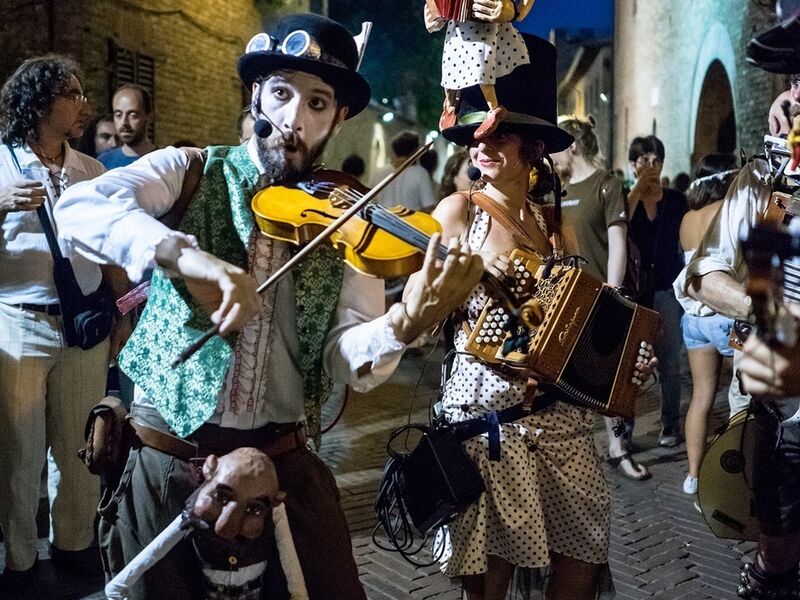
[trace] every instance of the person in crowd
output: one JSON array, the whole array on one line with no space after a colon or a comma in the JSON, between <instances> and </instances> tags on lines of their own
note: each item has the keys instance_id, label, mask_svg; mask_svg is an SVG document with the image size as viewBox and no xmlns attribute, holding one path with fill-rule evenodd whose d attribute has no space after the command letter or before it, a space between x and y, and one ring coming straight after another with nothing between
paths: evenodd
<instances>
[{"instance_id":1,"label":"person in crowd","mask_svg":"<svg viewBox=\"0 0 800 600\"><path fill-rule=\"evenodd\" d=\"M771 105L769 112L769 131L771 135L777 136L784 132L788 132L790 128L788 116L791 112L800 102L800 73L798 74L793 74L789 76L789 89L778 95Z\"/></svg>"},{"instance_id":2,"label":"person in crowd","mask_svg":"<svg viewBox=\"0 0 800 600\"><path fill-rule=\"evenodd\" d=\"M122 145L98 156L98 160L108 169L129 165L138 158L156 149L155 144L148 138L148 128L153 123L155 115L152 97L149 91L141 85L135 84L126 84L121 86L115 91L112 102L114 123Z\"/></svg>"},{"instance_id":3,"label":"person in crowd","mask_svg":"<svg viewBox=\"0 0 800 600\"><path fill-rule=\"evenodd\" d=\"M675 189L665 189L660 186L660 175L665 155L664 145L656 136L634 138L629 148L628 158L637 180L628 197L629 235L640 251L642 264L648 275L648 290L641 303L659 312L662 320L661 333L655 345L656 354L659 358L661 378L661 430L658 441L660 446L673 447L682 441L680 418L680 360L682 340L680 322L683 311L672 290L672 284L684 265L679 239L680 224L688 208L685 196Z\"/></svg>"},{"instance_id":4,"label":"person in crowd","mask_svg":"<svg viewBox=\"0 0 800 600\"><path fill-rule=\"evenodd\" d=\"M346 157L342 163L341 167L341 171L360 180L364 175L366 167L364 160L360 155L354 153Z\"/></svg>"},{"instance_id":5,"label":"person in crowd","mask_svg":"<svg viewBox=\"0 0 800 600\"><path fill-rule=\"evenodd\" d=\"M470 165L469 154L465 149L459 148L448 159L445 164L443 171L442 178L437 195L440 200L451 195L457 191L465 191L470 189L472 183L468 176L467 172Z\"/></svg>"},{"instance_id":6,"label":"person in crowd","mask_svg":"<svg viewBox=\"0 0 800 600\"><path fill-rule=\"evenodd\" d=\"M255 119L250 110L246 110L240 115L237 128L239 132L239 140L240 144L248 141L252 137L254 132Z\"/></svg>"},{"instance_id":7,"label":"person in crowd","mask_svg":"<svg viewBox=\"0 0 800 600\"><path fill-rule=\"evenodd\" d=\"M95 158L105 152L115 149L121 143L117 134L112 115L105 115L90 122L80 139L77 149L81 152Z\"/></svg>"},{"instance_id":8,"label":"person in crowd","mask_svg":"<svg viewBox=\"0 0 800 600\"><path fill-rule=\"evenodd\" d=\"M555 396L553 403L513 421L499 423L499 448L485 435L476 435L462 444L479 469L488 488L481 498L447 526L438 539L446 547L441 566L446 575L461 577L468 600L504 600L514 568L553 567L546 597L554 599L586 600L596 597L597 584L608 558L610 503L603 472L592 436L594 413ZM498 99L509 111L494 133L475 141L474 135L487 108L479 86L462 90L457 115L459 124L443 131L445 139L468 148L471 161L479 170L486 209L477 206L472 192L457 192L442 200L432 214L443 226L445 237L457 236L483 257L489 271L501 276L508 268L508 254L520 244L547 257L552 253L547 232L542 230L527 203L532 168L545 154L569 149L573 137L556 126L555 48L543 39L525 36L531 54L537 60L497 80ZM535 395L536 382L523 375L489 365L465 352L466 342L492 292L480 283L453 315L456 358L442 391L442 408L446 421L457 424L522 404L526 397ZM506 227L493 214L504 214L515 222L514 233ZM420 274L410 277L407 294L412 293Z\"/></svg>"},{"instance_id":9,"label":"person in crowd","mask_svg":"<svg viewBox=\"0 0 800 600\"><path fill-rule=\"evenodd\" d=\"M402 205L414 210L428 210L435 205L436 201L430 176L424 167L417 163L410 166L405 170L378 195L375 201L382 206L389 207ZM392 139L391 145L394 156L392 163L374 173L370 186L374 186L400 165L420 147L420 141L417 133L409 130L401 132Z\"/></svg>"},{"instance_id":10,"label":"person in crowd","mask_svg":"<svg viewBox=\"0 0 800 600\"><path fill-rule=\"evenodd\" d=\"M124 265L132 281L140 280L145 270L155 268L147 306L118 363L138 386L131 413L141 443L130 449L130 477L121 481L111 508L104 511L99 526L110 574L115 574L179 513L197 485L192 459L248 446L261 449L272 458L286 499L286 510L311 600L354 600L365 599L334 477L306 442L308 436L319 442L319 407L332 379L364 392L390 377L408 343L435 324L464 300L482 274L482 260L452 239L443 263L436 258L440 235L432 236L422 273L407 298L384 314L383 281L360 274L343 263L335 249L322 245L260 297L255 286L286 263L293 251L288 244L258 234L250 204L261 185L291 180L309 171L344 121L362 111L370 101L370 84L356 71L360 49L342 25L316 14L284 16L267 32L255 36L238 62L238 74L252 94L252 113L273 123L269 137L253 136L246 145L210 148L196 193L175 231L156 219L174 206L186 177L200 159L183 149L163 148L68 192L57 210L61 235L94 260ZM137 586L134 597L147 599L195 597L190 558L175 555L158 562ZM218 324L221 337L238 330L238 336L214 338L177 371L169 367L176 355L212 322ZM319 53L287 55L274 42L299 33L319 43ZM280 598L286 591L286 582L278 579L270 591ZM89 205L103 218L83 219ZM265 577L281 568L273 560Z\"/></svg>"},{"instance_id":11,"label":"person in crowd","mask_svg":"<svg viewBox=\"0 0 800 600\"><path fill-rule=\"evenodd\" d=\"M430 149L423 154L419 159L419 163L428 173L433 186L436 187L435 174L439 161L438 153L435 149Z\"/></svg>"},{"instance_id":12,"label":"person in crowd","mask_svg":"<svg viewBox=\"0 0 800 600\"><path fill-rule=\"evenodd\" d=\"M685 194L691 182L690 176L686 172L681 172L676 175L673 181L672 188L682 194ZM661 186L664 187L670 187L668 186Z\"/></svg>"},{"instance_id":13,"label":"person in crowd","mask_svg":"<svg viewBox=\"0 0 800 600\"><path fill-rule=\"evenodd\" d=\"M67 567L88 571L99 567L97 548L93 547L95 515L101 484L74 455L83 444L84 424L90 408L104 396L110 343L108 338L89 349L67 346L62 330L61 303L53 278L53 259L37 209L47 205L46 218L68 188L103 173L103 166L91 157L72 149L66 140L82 136L92 114L83 91L81 70L73 60L55 54L24 61L0 89L0 223L2 238L0 242L0 481L0 525L3 531L6 568L0 580L0 589L13 593L29 589L35 582L37 566L37 514L43 465L47 461L51 554L54 561ZM100 267L75 252L72 245L62 241L59 249L70 261L81 289L86 295L98 289L103 278ZM93 213L85 209L82 216L86 221Z\"/></svg>"},{"instance_id":14,"label":"person in crowd","mask_svg":"<svg viewBox=\"0 0 800 600\"><path fill-rule=\"evenodd\" d=\"M574 137L575 141L568 149L553 155L554 163L562 180L565 194L562 200L562 233L564 237L566 254L580 256L588 261L581 267L598 279L616 287L623 285L626 266L627 218L622 182L605 170L593 119L589 117L588 121L572 118L561 121L560 126ZM613 419L604 416L609 444L609 464L614 468L620 467L622 475L639 481L650 476L646 468L638 463L624 446L622 437L615 434Z\"/></svg>"},{"instance_id":15,"label":"person in crowd","mask_svg":"<svg viewBox=\"0 0 800 600\"><path fill-rule=\"evenodd\" d=\"M661 186L664 188L669 188L670 186L670 181L669 177L665 176L661 176Z\"/></svg>"},{"instance_id":16,"label":"person in crowd","mask_svg":"<svg viewBox=\"0 0 800 600\"><path fill-rule=\"evenodd\" d=\"M734 320L719 314L700 315L686 311L682 317L681 324L692 380L692 395L685 422L686 444L689 469L683 484L684 494L696 494L699 468L705 452L708 420L717 390L723 357L733 357L733 349L728 343ZM702 158L695 171L695 179L690 186L687 195L689 211L683 218L680 228L680 241L687 265L691 259L710 224L719 211L726 192L737 172L735 156L728 154L709 154Z\"/></svg>"}]
</instances>

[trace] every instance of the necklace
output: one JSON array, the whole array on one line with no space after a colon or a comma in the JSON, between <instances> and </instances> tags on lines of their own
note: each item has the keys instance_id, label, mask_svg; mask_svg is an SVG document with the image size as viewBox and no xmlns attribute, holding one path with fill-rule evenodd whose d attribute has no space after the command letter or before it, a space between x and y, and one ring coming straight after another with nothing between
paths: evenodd
<instances>
[{"instance_id":1,"label":"necklace","mask_svg":"<svg viewBox=\"0 0 800 600\"><path fill-rule=\"evenodd\" d=\"M55 157L51 157L47 155L42 151L41 147L37 143L38 150L31 145L31 147L36 155L51 165L55 165L60 167L59 161L64 155L65 149L62 143L59 153Z\"/></svg>"}]
</instances>

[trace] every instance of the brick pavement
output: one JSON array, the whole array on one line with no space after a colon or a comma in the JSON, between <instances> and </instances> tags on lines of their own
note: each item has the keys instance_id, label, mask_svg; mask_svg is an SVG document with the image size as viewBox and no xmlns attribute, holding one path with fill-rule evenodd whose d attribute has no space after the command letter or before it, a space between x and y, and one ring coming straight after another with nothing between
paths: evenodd
<instances>
[{"instance_id":1,"label":"brick pavement","mask_svg":"<svg viewBox=\"0 0 800 600\"><path fill-rule=\"evenodd\" d=\"M649 481L634 482L609 469L608 482L611 489L613 513L610 564L619 600L658 599L724 600L736 598L735 588L742 555L752 551L753 544L716 539L708 530L701 516L693 507L694 498L682 493L681 487L686 471L685 446L669 449L657 447L660 393L657 387L648 391L639 401L635 440L642 449L636 456L654 475ZM461 598L459 589L434 568L414 569L397 556L376 547L371 541L374 520L372 504L386 457L384 446L390 432L407 421L411 390L417 389L412 416L412 422L424 421L428 404L433 399L439 376L435 359L426 365L425 356L409 356L388 384L368 394L353 398L341 423L325 437L321 454L335 472L342 492L343 504L350 524L357 561L370 600L431 599L451 600ZM727 413L726 390L720 390L715 407L715 423L720 423ZM602 452L606 451L605 429L598 418L595 438ZM685 410L691 390L688 375L684 373L682 385ZM724 369L723 381L730 377L730 370Z\"/></svg>"},{"instance_id":2,"label":"brick pavement","mask_svg":"<svg viewBox=\"0 0 800 600\"><path fill-rule=\"evenodd\" d=\"M752 544L714 538L692 505L693 499L683 494L680 489L686 469L686 455L682 445L675 449L657 448L658 422L658 390L651 390L640 400L635 441L643 448L636 457L652 471L654 477L644 482L631 481L612 471L607 475L613 498L613 513L610 563L619 600L657 599L734 600L736 575L742 555L752 551ZM355 555L369 600L456 600L461 597L459 589L433 567L414 569L395 554L376 548L371 538L375 521L372 505L386 456L385 444L390 432L408 420L409 398L416 387L412 422L423 421L439 378L436 359L426 364L425 356L407 356L391 381L367 395L354 395L340 423L325 436L321 455L335 472L352 534ZM103 598L100 581L71 577L55 570L49 563L46 539L39 540L43 580L31 599L94 600ZM718 422L727 410L723 391L719 392L715 412ZM596 434L599 449L605 451L604 430L599 419ZM690 390L688 379L684 373L684 406ZM337 407L330 404L325 410L330 420ZM0 569L4 562L0 548Z\"/></svg>"}]
</instances>

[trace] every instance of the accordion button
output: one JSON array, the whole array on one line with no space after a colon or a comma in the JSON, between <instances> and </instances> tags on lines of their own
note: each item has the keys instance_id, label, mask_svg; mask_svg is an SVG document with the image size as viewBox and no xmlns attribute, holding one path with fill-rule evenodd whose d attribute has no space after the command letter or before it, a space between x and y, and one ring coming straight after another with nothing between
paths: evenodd
<instances>
[{"instance_id":1,"label":"accordion button","mask_svg":"<svg viewBox=\"0 0 800 600\"><path fill-rule=\"evenodd\" d=\"M643 341L640 343L640 347L644 349L645 348L647 347L647 343Z\"/></svg>"},{"instance_id":2,"label":"accordion button","mask_svg":"<svg viewBox=\"0 0 800 600\"><path fill-rule=\"evenodd\" d=\"M478 344L482 344L483 342L483 338L482 336L478 336L476 339L476 343Z\"/></svg>"},{"instance_id":3,"label":"accordion button","mask_svg":"<svg viewBox=\"0 0 800 600\"><path fill-rule=\"evenodd\" d=\"M497 335L493 335L495 336L492 336L491 340L493 343L497 343L499 341L499 337Z\"/></svg>"},{"instance_id":4,"label":"accordion button","mask_svg":"<svg viewBox=\"0 0 800 600\"><path fill-rule=\"evenodd\" d=\"M640 385L641 383L640 379L636 378L638 377L633 377L631 381L632 381L632 383L636 385Z\"/></svg>"},{"instance_id":5,"label":"accordion button","mask_svg":"<svg viewBox=\"0 0 800 600\"><path fill-rule=\"evenodd\" d=\"M514 260L514 265L520 265L522 263L521 259L518 258Z\"/></svg>"}]
</instances>

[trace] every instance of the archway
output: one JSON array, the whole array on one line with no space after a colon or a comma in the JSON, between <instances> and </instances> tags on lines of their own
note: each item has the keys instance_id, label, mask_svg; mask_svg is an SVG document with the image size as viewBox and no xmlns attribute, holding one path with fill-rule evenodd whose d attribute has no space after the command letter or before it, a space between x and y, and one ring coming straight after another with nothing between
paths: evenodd
<instances>
[{"instance_id":1,"label":"archway","mask_svg":"<svg viewBox=\"0 0 800 600\"><path fill-rule=\"evenodd\" d=\"M692 168L706 154L715 152L734 153L736 148L736 124L732 91L731 85L726 70L720 61L715 60L710 65L705 75L700 94L695 121L694 141L692 159Z\"/></svg>"}]
</instances>

